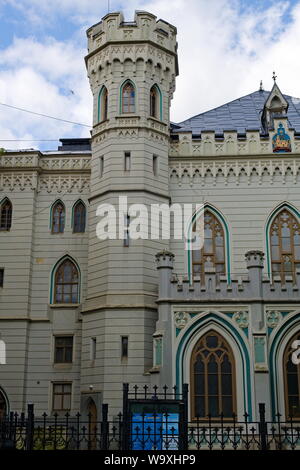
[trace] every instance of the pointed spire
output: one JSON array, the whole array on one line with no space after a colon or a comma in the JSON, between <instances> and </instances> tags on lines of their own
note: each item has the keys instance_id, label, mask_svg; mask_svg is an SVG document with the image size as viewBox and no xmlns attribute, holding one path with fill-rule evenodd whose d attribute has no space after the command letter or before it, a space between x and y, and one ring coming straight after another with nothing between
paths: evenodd
<instances>
[{"instance_id":1,"label":"pointed spire","mask_svg":"<svg viewBox=\"0 0 300 470\"><path fill-rule=\"evenodd\" d=\"M263 85L263 81L261 79L260 84L259 92L260 91L264 91Z\"/></svg>"}]
</instances>

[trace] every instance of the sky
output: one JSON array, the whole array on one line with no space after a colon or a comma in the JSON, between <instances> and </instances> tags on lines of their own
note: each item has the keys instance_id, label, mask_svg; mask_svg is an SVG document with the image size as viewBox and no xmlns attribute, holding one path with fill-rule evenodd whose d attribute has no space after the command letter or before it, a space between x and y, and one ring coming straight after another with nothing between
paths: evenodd
<instances>
[{"instance_id":1,"label":"sky","mask_svg":"<svg viewBox=\"0 0 300 470\"><path fill-rule=\"evenodd\" d=\"M176 26L178 31L179 74L171 110L171 121L179 122L259 89L261 79L265 90L270 90L273 84L272 75L276 71L278 85L283 93L300 98L300 65L299 56L300 34L300 0L171 0L122 0L0 0L0 147L11 149L38 148L42 150L57 148L59 138L90 137L89 128L92 122L92 98L84 62L87 51L86 29L97 22L108 12L108 2L111 11L123 11L126 21L134 20L134 10L146 10ZM87 125L81 126L46 118L9 108L5 104Z\"/></svg>"}]
</instances>

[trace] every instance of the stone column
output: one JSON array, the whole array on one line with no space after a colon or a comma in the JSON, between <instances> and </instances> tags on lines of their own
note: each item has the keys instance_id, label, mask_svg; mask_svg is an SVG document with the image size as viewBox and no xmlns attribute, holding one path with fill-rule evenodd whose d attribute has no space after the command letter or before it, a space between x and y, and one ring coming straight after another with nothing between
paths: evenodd
<instances>
[{"instance_id":1,"label":"stone column","mask_svg":"<svg viewBox=\"0 0 300 470\"><path fill-rule=\"evenodd\" d=\"M156 256L157 267L159 274L159 285L158 294L159 300L166 299L170 298L171 277L173 269L174 263L174 254L166 250L158 252Z\"/></svg>"}]
</instances>

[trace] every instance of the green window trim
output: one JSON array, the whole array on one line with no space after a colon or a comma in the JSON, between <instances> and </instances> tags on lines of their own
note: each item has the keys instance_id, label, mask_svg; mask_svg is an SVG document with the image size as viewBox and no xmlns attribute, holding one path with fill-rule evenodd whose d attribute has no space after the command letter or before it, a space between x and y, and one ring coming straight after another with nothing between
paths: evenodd
<instances>
[{"instance_id":1,"label":"green window trim","mask_svg":"<svg viewBox=\"0 0 300 470\"><path fill-rule=\"evenodd\" d=\"M122 102L123 93L123 89L126 84L129 83L133 86L135 93L135 104L134 109L135 107L135 113L132 114L134 114L136 113L137 105L137 99L136 87L134 83L131 79L127 79L121 84L120 88L119 99L119 114L123 114L122 111L123 105L122 107L123 101Z\"/></svg>"},{"instance_id":2,"label":"green window trim","mask_svg":"<svg viewBox=\"0 0 300 470\"><path fill-rule=\"evenodd\" d=\"M76 267L78 271L78 303L80 303L81 297L81 271L79 266L77 262L74 258L69 255L65 255L57 261L52 269L50 277L50 305L54 304L54 290L55 275L58 268L61 264L62 263L67 260L71 261Z\"/></svg>"},{"instance_id":3,"label":"green window trim","mask_svg":"<svg viewBox=\"0 0 300 470\"><path fill-rule=\"evenodd\" d=\"M227 223L222 215L219 211L209 204L204 204L203 208L197 212L195 212L192 218L188 229L188 271L188 275L190 283L192 283L193 274L192 271L192 251L189 247L190 247L191 231L195 221L201 215L207 210L211 211L215 215L222 225L224 229L225 237L225 260L226 266L227 282L231 285L231 269L230 248L229 231Z\"/></svg>"},{"instance_id":4,"label":"green window trim","mask_svg":"<svg viewBox=\"0 0 300 470\"><path fill-rule=\"evenodd\" d=\"M77 204L82 203L85 209L85 231L80 233L84 233L86 232L87 224L87 219L86 214L87 216L87 210L86 205L82 199L77 199L79 200L76 200L72 207L71 220L71 225L72 231L74 228L74 216L75 206L76 208Z\"/></svg>"},{"instance_id":5,"label":"green window trim","mask_svg":"<svg viewBox=\"0 0 300 470\"><path fill-rule=\"evenodd\" d=\"M176 385L180 392L182 385L182 374L184 367L184 360L187 348L191 340L198 331L201 335L201 329L205 327L209 322L213 328L214 324L219 327L229 335L236 345L239 351L242 360L243 378L243 393L244 407L243 414L245 410L249 415L249 420L252 421L252 394L250 357L248 349L239 331L232 326L227 320L214 313L209 313L209 316L201 317L187 329L184 332L179 342L176 353ZM238 362L236 359L236 365Z\"/></svg>"},{"instance_id":6,"label":"green window trim","mask_svg":"<svg viewBox=\"0 0 300 470\"><path fill-rule=\"evenodd\" d=\"M66 209L65 205L61 199L56 199L52 204L50 208L50 216L49 227L51 231L52 229L52 223L53 209L57 203L59 203L63 205L65 213L65 228L66 226Z\"/></svg>"},{"instance_id":7,"label":"green window trim","mask_svg":"<svg viewBox=\"0 0 300 470\"><path fill-rule=\"evenodd\" d=\"M163 114L162 109L163 111L163 106L162 93L159 86L157 84L153 84L155 85L151 86L150 91L151 93L152 88L155 88L158 93L159 103L159 118L162 122L163 118Z\"/></svg>"},{"instance_id":8,"label":"green window trim","mask_svg":"<svg viewBox=\"0 0 300 470\"><path fill-rule=\"evenodd\" d=\"M105 90L107 91L107 89L104 84L100 89L98 96L98 101L97 118L97 123L98 123L102 121L101 116L102 111L101 107L102 95Z\"/></svg>"},{"instance_id":9,"label":"green window trim","mask_svg":"<svg viewBox=\"0 0 300 470\"><path fill-rule=\"evenodd\" d=\"M266 240L266 245L267 269L268 275L271 280L272 277L271 258L270 237L270 228L274 220L279 213L280 212L285 209L289 211L297 217L300 222L300 212L294 207L288 203L284 202L275 208L269 216L266 226L265 234Z\"/></svg>"}]
</instances>

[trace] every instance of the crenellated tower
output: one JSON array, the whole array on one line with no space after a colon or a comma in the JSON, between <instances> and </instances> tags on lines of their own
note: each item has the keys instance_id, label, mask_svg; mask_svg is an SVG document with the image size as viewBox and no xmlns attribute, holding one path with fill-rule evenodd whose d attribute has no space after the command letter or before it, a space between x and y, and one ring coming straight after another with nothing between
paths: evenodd
<instances>
[{"instance_id":1,"label":"crenellated tower","mask_svg":"<svg viewBox=\"0 0 300 470\"><path fill-rule=\"evenodd\" d=\"M168 171L170 104L175 88L175 78L178 73L176 31L175 27L147 12L137 11L133 22L125 22L122 13L110 13L87 31L88 41L88 52L86 62L93 100L92 159L90 206L89 215L89 268L87 284L87 296L83 311L82 391L86 391L90 383L101 394L103 399L120 408L120 384L122 380L137 383L147 383L152 362L152 337L157 317L157 274L154 257L158 251L168 248L168 240L152 240L146 237L136 240L127 240L126 235L126 225L131 221L127 214L117 218L119 223L125 227L125 239L115 239L99 240L96 235L96 226L100 219L96 214L99 205L107 203L114 206L118 217L120 195L127 198L128 204L144 204L150 210L150 204L169 204ZM95 335L97 352L95 362L91 365L88 351L90 338ZM127 356L122 353L122 337L128 337L128 351Z\"/></svg>"}]
</instances>

